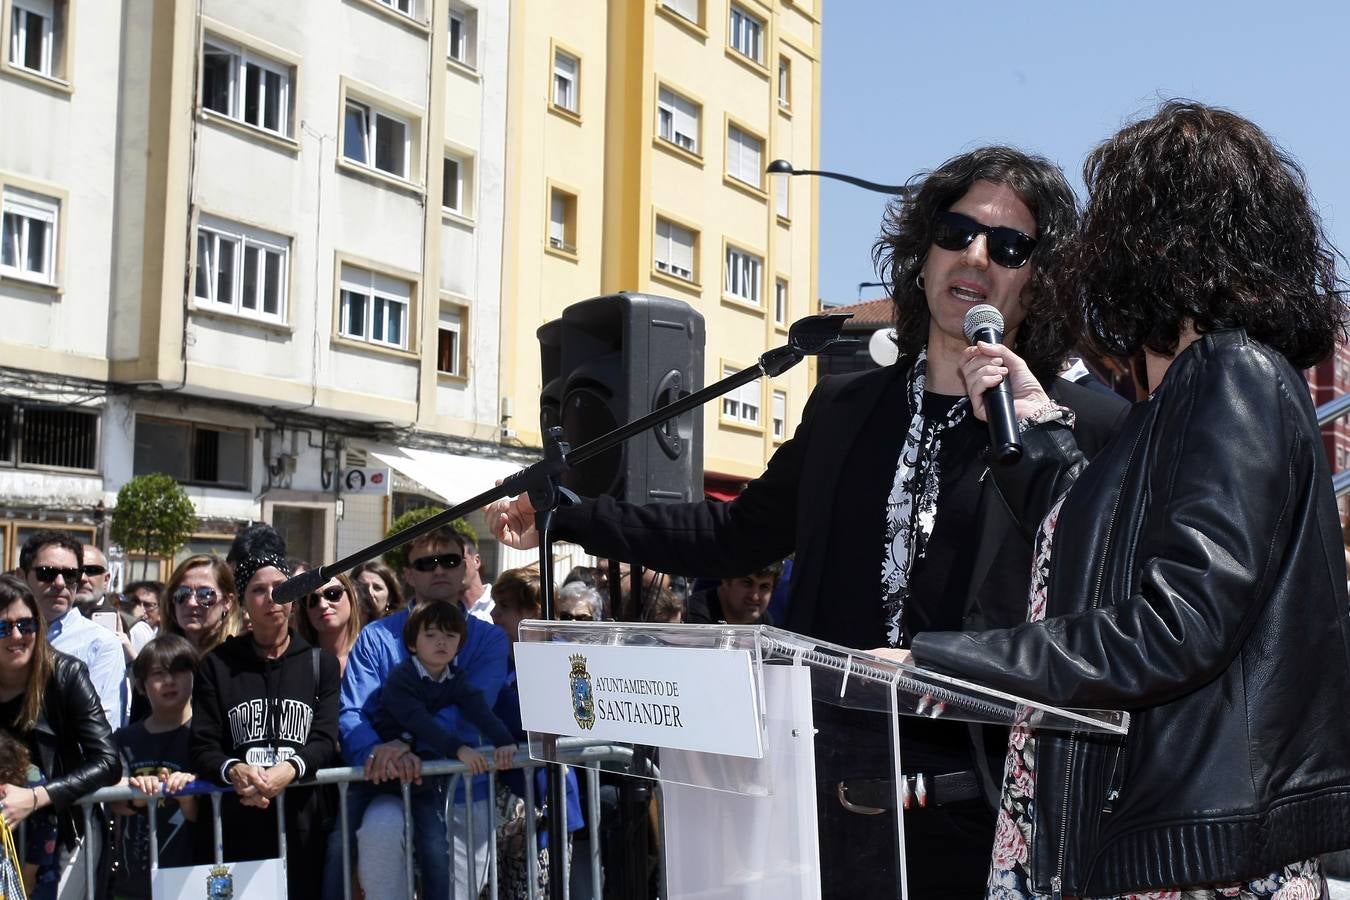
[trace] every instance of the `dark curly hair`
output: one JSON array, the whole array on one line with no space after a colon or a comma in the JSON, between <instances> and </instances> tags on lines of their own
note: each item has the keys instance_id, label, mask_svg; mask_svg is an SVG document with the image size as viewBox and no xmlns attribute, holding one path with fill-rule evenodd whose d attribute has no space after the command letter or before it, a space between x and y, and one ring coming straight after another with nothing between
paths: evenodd
<instances>
[{"instance_id":1,"label":"dark curly hair","mask_svg":"<svg viewBox=\"0 0 1350 900\"><path fill-rule=\"evenodd\" d=\"M1089 341L1105 353L1125 357L1146 349L1169 356L1176 351L1182 329L1190 322L1198 334L1235 326L1286 356L1296 368L1306 368L1327 357L1346 333L1346 316L1336 264L1340 255L1328 240L1310 201L1303 170L1253 123L1233 112L1184 100L1170 100L1151 117L1129 125L1093 150L1083 166L1089 198L1080 233L1068 248L1057 278L1064 300L1073 307Z\"/></svg>"},{"instance_id":2,"label":"dark curly hair","mask_svg":"<svg viewBox=\"0 0 1350 900\"><path fill-rule=\"evenodd\" d=\"M908 182L908 190L890 203L882 219L881 233L873 247L873 261L895 305L897 343L902 354L916 353L927 345L930 319L926 296L917 283L931 246L934 217L962 198L977 180L1010 187L1028 208L1037 222L1037 244L1028 263L1032 268L1026 317L1017 332L1014 348L1042 380L1055 376L1071 345L1074 331L1054 303L1046 278L1057 267L1064 241L1076 227L1077 209L1074 195L1060 168L1049 160L1005 146L987 146L953 157L934 170L916 176Z\"/></svg>"}]
</instances>

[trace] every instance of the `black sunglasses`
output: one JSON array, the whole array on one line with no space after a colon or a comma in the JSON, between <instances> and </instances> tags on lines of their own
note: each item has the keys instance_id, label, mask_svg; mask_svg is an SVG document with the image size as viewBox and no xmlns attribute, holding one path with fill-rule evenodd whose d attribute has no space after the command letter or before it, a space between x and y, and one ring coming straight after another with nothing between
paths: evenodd
<instances>
[{"instance_id":1,"label":"black sunglasses","mask_svg":"<svg viewBox=\"0 0 1350 900\"><path fill-rule=\"evenodd\" d=\"M29 616L12 621L0 620L0 639L8 638L15 629L21 636L30 636L36 634L39 629L39 624L37 618Z\"/></svg>"},{"instance_id":2,"label":"black sunglasses","mask_svg":"<svg viewBox=\"0 0 1350 900\"><path fill-rule=\"evenodd\" d=\"M463 561L462 555L457 553L448 553L440 555L423 557L410 562L411 567L419 572L428 573L435 571L438 567L449 569L454 569L460 566Z\"/></svg>"},{"instance_id":3,"label":"black sunglasses","mask_svg":"<svg viewBox=\"0 0 1350 900\"><path fill-rule=\"evenodd\" d=\"M311 609L315 608L322 600L326 600L331 604L335 604L345 596L345 589L340 586L333 586L320 591L310 593L307 597L307 607Z\"/></svg>"},{"instance_id":4,"label":"black sunglasses","mask_svg":"<svg viewBox=\"0 0 1350 900\"><path fill-rule=\"evenodd\" d=\"M1035 238L1006 226L986 226L965 215L948 210L938 214L934 219L932 243L946 251L962 251L972 243L977 235L984 234L987 240L987 250L990 260L1003 267L1015 269L1023 266L1028 260L1037 242Z\"/></svg>"},{"instance_id":5,"label":"black sunglasses","mask_svg":"<svg viewBox=\"0 0 1350 900\"><path fill-rule=\"evenodd\" d=\"M176 605L182 605L195 596L199 606L203 608L209 608L218 600L219 594L215 589L205 586L201 586L194 588L187 586L181 586L174 591L172 598Z\"/></svg>"},{"instance_id":6,"label":"black sunglasses","mask_svg":"<svg viewBox=\"0 0 1350 900\"><path fill-rule=\"evenodd\" d=\"M583 613L579 614L574 614L566 612L562 612L558 614L559 621L577 621L586 622L595 621L592 615Z\"/></svg>"},{"instance_id":7,"label":"black sunglasses","mask_svg":"<svg viewBox=\"0 0 1350 900\"><path fill-rule=\"evenodd\" d=\"M44 583L54 582L57 576L61 576L66 584L75 584L80 578L82 573L80 568L67 568L52 566L35 566L32 571L39 582Z\"/></svg>"},{"instance_id":8,"label":"black sunglasses","mask_svg":"<svg viewBox=\"0 0 1350 900\"><path fill-rule=\"evenodd\" d=\"M82 568L84 576L99 576L107 573L107 568L101 565L93 564L85 564Z\"/></svg>"}]
</instances>

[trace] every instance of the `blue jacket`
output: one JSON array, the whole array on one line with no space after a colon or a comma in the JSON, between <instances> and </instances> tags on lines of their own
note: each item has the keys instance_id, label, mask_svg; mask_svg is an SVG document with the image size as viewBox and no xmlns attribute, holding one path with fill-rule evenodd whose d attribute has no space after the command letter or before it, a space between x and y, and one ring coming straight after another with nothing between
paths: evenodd
<instances>
[{"instance_id":1,"label":"blue jacket","mask_svg":"<svg viewBox=\"0 0 1350 900\"><path fill-rule=\"evenodd\" d=\"M348 765L362 766L373 748L382 741L371 719L380 706L383 685L395 666L410 656L401 636L410 610L404 610L366 625L349 654L340 694L339 728L342 756ZM463 677L481 692L486 703L494 704L506 679L509 642L503 630L469 616L467 631L456 660ZM479 731L463 719L459 710L451 705L440 710L436 716L446 729L474 744L482 743ZM487 779L477 779L474 799L487 799Z\"/></svg>"},{"instance_id":2,"label":"blue jacket","mask_svg":"<svg viewBox=\"0 0 1350 900\"><path fill-rule=\"evenodd\" d=\"M372 722L383 740L399 739L409 734L415 752L427 759L433 753L440 758L453 758L467 743L460 735L445 728L434 715L447 706L457 707L464 721L476 726L490 744L499 747L515 744L514 737L486 704L480 691L472 686L455 665L449 666L449 677L442 681L433 681L420 673L413 659L408 658L396 666L385 683L380 706L373 712Z\"/></svg>"}]
</instances>

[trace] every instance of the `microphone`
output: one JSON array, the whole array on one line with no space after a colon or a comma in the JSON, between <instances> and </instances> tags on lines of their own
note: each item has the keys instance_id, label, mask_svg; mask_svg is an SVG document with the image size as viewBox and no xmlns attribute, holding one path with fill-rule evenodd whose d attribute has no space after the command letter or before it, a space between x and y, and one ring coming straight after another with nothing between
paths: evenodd
<instances>
[{"instance_id":1,"label":"microphone","mask_svg":"<svg viewBox=\"0 0 1350 900\"><path fill-rule=\"evenodd\" d=\"M1012 392L1006 378L996 386L985 391L983 398L985 404L990 441L990 450L993 460L1002 465L1009 465L1017 462L1022 456L1022 448ZM1001 313L993 305L981 304L971 308L964 317L963 328L964 334L972 344L978 341L1002 344L1004 323Z\"/></svg>"}]
</instances>

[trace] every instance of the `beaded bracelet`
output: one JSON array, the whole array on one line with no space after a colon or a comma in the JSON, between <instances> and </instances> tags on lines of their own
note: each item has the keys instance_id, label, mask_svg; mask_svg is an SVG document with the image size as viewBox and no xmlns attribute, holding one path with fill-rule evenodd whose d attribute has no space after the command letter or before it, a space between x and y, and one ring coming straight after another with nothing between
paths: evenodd
<instances>
[{"instance_id":1,"label":"beaded bracelet","mask_svg":"<svg viewBox=\"0 0 1350 900\"><path fill-rule=\"evenodd\" d=\"M1047 399L1045 402L1019 421L1019 431L1025 431L1030 428L1039 425L1058 421L1071 429L1074 425L1077 417L1072 410L1058 404L1052 399Z\"/></svg>"}]
</instances>

